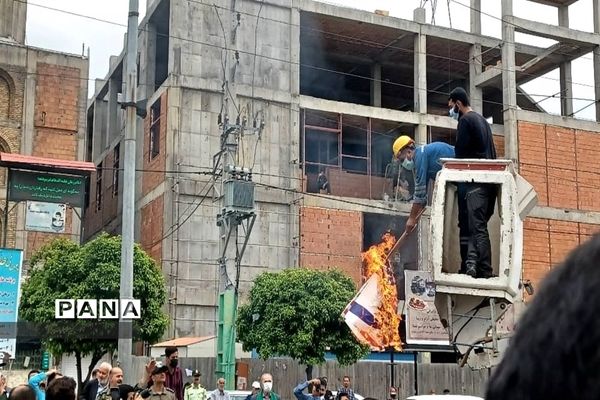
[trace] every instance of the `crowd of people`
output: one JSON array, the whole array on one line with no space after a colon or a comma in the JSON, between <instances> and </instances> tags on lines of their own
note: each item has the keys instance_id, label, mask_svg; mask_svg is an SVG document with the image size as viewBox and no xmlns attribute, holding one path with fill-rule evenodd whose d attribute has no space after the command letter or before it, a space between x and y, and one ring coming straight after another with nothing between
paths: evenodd
<instances>
[{"instance_id":1,"label":"crowd of people","mask_svg":"<svg viewBox=\"0 0 600 400\"><path fill-rule=\"evenodd\" d=\"M184 384L183 371L179 365L178 349L174 347L166 347L164 360L160 362L153 360L146 366L142 378L133 386L125 383L125 378L122 368L114 367L105 361L93 370L89 379L78 395L76 381L72 378L61 374L57 369L41 372L37 370L30 371L26 382L12 387L8 387L6 378L0 372L0 400L147 400L231 400L230 394L225 388L225 378L219 378L216 383L216 389L209 392L200 383L201 373L197 370L191 371L192 381ZM280 400L279 396L273 390L273 376L265 372L252 386L252 391L246 400ZM354 400L352 397L344 400Z\"/></svg>"},{"instance_id":2,"label":"crowd of people","mask_svg":"<svg viewBox=\"0 0 600 400\"><path fill-rule=\"evenodd\" d=\"M135 386L124 383L125 379L122 369L105 362L93 370L89 379L78 395L75 379L65 376L55 369L44 372L33 370L29 373L28 382L9 388L5 377L0 374L0 400L150 400L232 400L231 393L225 389L226 380L220 377L216 383L216 389L209 391L200 384L201 373L197 370L191 371L192 381L184 384L183 370L178 364L178 351L176 347L166 347L164 362L151 361L146 367L143 376ZM343 376L340 388L328 388L328 381L326 377L318 378L303 382L293 389L293 395L299 400L356 400L349 376ZM273 376L269 373L263 373L258 380L252 383L250 392L244 400L281 400L281 396L274 391ZM396 389L392 387L389 392L389 400L396 400ZM368 398L364 400L375 400Z\"/></svg>"}]
</instances>

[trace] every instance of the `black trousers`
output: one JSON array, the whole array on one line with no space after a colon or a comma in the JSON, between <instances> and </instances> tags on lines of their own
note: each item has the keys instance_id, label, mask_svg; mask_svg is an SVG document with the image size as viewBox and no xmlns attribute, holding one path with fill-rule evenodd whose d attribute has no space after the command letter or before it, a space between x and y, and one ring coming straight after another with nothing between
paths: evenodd
<instances>
[{"instance_id":1,"label":"black trousers","mask_svg":"<svg viewBox=\"0 0 600 400\"><path fill-rule=\"evenodd\" d=\"M492 275L491 246L488 229L488 223L494 211L497 194L497 186L493 184L478 184L462 183L458 185L459 207L459 227L461 260L461 272L464 273L468 269L475 269L477 276L485 277Z\"/></svg>"}]
</instances>

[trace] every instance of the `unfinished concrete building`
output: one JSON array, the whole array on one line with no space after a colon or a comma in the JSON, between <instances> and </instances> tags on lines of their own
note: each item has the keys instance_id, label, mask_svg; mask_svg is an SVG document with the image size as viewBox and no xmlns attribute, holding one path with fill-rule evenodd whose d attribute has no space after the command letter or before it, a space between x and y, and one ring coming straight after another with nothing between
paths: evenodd
<instances>
[{"instance_id":1,"label":"unfinished concrete building","mask_svg":"<svg viewBox=\"0 0 600 400\"><path fill-rule=\"evenodd\" d=\"M88 57L32 47L25 44L27 3L13 0L0 0L0 152L26 156L15 158L26 164L35 162L30 156L66 160L83 160L85 152L85 117L89 61ZM63 233L49 233L26 225L26 201L9 203L9 212L5 246L24 250L24 269L32 253L44 244L60 236L79 242L81 230L81 208L66 207L66 225ZM5 207L7 180L6 168L0 168L0 190L1 208ZM0 221L3 229L6 222ZM57 169L64 166L54 165Z\"/></svg>"},{"instance_id":2,"label":"unfinished concrete building","mask_svg":"<svg viewBox=\"0 0 600 400\"><path fill-rule=\"evenodd\" d=\"M524 278L537 282L565 253L600 228L600 167L600 124L573 119L571 61L593 51L597 99L600 95L600 0L594 0L595 34L570 29L566 11L573 0L538 1L556 7L562 26L551 26L513 16L512 0L502 0L502 39L481 35L480 0L470 0L471 32L466 32L425 23L425 9L415 9L413 21L306 0L227 1L149 0L147 13L139 28L139 99L147 99L148 116L138 124L137 239L162 266L169 288L170 337L215 335L219 286L219 234L215 219L220 210L219 189L210 184L214 155L221 149L219 120L232 97L236 116L251 126L265 122L261 134L240 137L236 164L253 170L257 219L242 261L240 290L243 297L258 274L292 266L341 269L361 283L361 251L378 241L386 229L401 234L411 203L396 201L388 171L393 140L401 134L411 134L419 144L442 140L454 144L456 122L446 115L449 90L462 85L470 92L474 109L491 119L499 155L514 160L522 175L533 184L541 200L525 224ZM120 109L125 53L111 59L107 80L99 81L88 112L88 159L99 165L100 174L92 180L85 232L88 239L102 230L119 232L121 186L119 172L124 115ZM522 88L523 84L560 67L562 116L547 114ZM421 223L419 231L394 262L398 272L421 264L427 243L428 216ZM514 40L516 31L553 39L557 43L545 49ZM327 176L331 193L320 191L317 183L320 170Z\"/></svg>"}]
</instances>

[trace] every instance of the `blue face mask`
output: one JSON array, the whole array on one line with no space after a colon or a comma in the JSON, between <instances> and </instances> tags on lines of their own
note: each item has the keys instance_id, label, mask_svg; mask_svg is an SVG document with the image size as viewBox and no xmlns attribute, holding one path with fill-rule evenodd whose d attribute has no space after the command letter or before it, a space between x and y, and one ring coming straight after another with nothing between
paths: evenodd
<instances>
[{"instance_id":1,"label":"blue face mask","mask_svg":"<svg viewBox=\"0 0 600 400\"><path fill-rule=\"evenodd\" d=\"M413 170L414 166L414 164L412 160L404 159L402 163L403 168L404 168L408 170Z\"/></svg>"},{"instance_id":2,"label":"blue face mask","mask_svg":"<svg viewBox=\"0 0 600 400\"><path fill-rule=\"evenodd\" d=\"M458 122L459 117L459 113L456 109L455 111L455 107L452 107L449 111L449 116L455 120L457 120Z\"/></svg>"}]
</instances>

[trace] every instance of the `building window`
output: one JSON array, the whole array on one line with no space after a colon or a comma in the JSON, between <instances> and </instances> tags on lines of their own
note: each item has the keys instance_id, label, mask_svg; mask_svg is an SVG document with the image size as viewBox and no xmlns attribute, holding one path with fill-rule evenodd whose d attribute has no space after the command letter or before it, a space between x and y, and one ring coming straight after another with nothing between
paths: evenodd
<instances>
[{"instance_id":1,"label":"building window","mask_svg":"<svg viewBox=\"0 0 600 400\"><path fill-rule=\"evenodd\" d=\"M119 184L120 162L120 142L115 147L113 151L113 172L112 187L113 187L112 191L113 197L118 196Z\"/></svg>"},{"instance_id":2,"label":"building window","mask_svg":"<svg viewBox=\"0 0 600 400\"><path fill-rule=\"evenodd\" d=\"M96 190L96 211L100 211L102 208L102 189L103 165L104 164L100 163L97 168Z\"/></svg>"},{"instance_id":3,"label":"building window","mask_svg":"<svg viewBox=\"0 0 600 400\"><path fill-rule=\"evenodd\" d=\"M150 156L150 161L160 154L160 132L161 110L161 100L160 98L152 105L151 109L150 134L150 146L149 150Z\"/></svg>"},{"instance_id":4,"label":"building window","mask_svg":"<svg viewBox=\"0 0 600 400\"><path fill-rule=\"evenodd\" d=\"M350 115L345 115L312 110L304 110L302 133L302 162L305 178L305 190L310 193L324 193L338 196L377 199L396 198L395 191L399 191L398 180L394 180L391 166L392 162L392 144L397 137L404 134L413 135L414 127L407 124ZM402 190L409 190L403 186L410 186L410 182L403 180ZM325 181L327 185L323 191Z\"/></svg>"}]
</instances>

